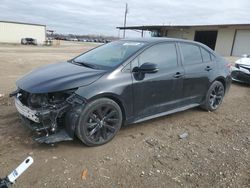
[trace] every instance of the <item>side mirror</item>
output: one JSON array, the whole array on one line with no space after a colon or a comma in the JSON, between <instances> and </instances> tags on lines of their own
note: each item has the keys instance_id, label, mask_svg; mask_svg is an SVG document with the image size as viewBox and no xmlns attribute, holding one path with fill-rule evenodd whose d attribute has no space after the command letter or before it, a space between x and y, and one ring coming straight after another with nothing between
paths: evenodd
<instances>
[{"instance_id":1,"label":"side mirror","mask_svg":"<svg viewBox=\"0 0 250 188\"><path fill-rule=\"evenodd\" d=\"M159 68L158 70L157 64L147 62L147 63L142 64L140 67L135 67L133 70L133 72L138 73L145 73L143 74L148 73L154 73L158 72Z\"/></svg>"}]
</instances>

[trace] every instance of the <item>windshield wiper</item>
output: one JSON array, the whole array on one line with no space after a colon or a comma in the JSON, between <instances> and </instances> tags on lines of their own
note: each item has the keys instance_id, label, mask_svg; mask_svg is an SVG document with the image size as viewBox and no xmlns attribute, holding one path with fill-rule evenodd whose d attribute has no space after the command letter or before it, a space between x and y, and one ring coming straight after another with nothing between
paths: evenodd
<instances>
[{"instance_id":1,"label":"windshield wiper","mask_svg":"<svg viewBox=\"0 0 250 188\"><path fill-rule=\"evenodd\" d=\"M73 60L70 62L72 62L76 64L82 65L86 67L94 69L98 69L96 65L95 67L95 65L84 62L81 62Z\"/></svg>"}]
</instances>

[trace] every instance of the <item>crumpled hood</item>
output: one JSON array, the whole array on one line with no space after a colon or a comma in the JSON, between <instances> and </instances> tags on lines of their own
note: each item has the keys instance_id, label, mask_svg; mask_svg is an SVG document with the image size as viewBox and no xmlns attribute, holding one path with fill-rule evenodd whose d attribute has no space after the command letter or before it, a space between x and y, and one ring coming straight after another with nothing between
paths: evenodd
<instances>
[{"instance_id":1,"label":"crumpled hood","mask_svg":"<svg viewBox=\"0 0 250 188\"><path fill-rule=\"evenodd\" d=\"M60 91L88 85L92 83L101 77L107 71L103 70L99 70L93 69L86 67L77 65L67 62L59 63L44 66L46 67L39 68L29 73L17 81L16 84L19 88L31 93L44 93Z\"/></svg>"}]
</instances>

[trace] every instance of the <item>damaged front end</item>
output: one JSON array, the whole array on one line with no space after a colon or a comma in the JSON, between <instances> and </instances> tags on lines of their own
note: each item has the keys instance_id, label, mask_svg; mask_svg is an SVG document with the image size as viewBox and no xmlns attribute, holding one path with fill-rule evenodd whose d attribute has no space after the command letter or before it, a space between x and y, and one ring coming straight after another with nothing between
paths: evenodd
<instances>
[{"instance_id":1,"label":"damaged front end","mask_svg":"<svg viewBox=\"0 0 250 188\"><path fill-rule=\"evenodd\" d=\"M250 84L250 56L246 56L248 57L244 57L240 59L235 62L235 66L232 66L231 68L231 72L232 80L233 80L237 82L245 83Z\"/></svg>"},{"instance_id":2,"label":"damaged front end","mask_svg":"<svg viewBox=\"0 0 250 188\"><path fill-rule=\"evenodd\" d=\"M16 108L20 114L25 125L26 125L33 130L39 134L39 137L34 139L41 143L52 143L69 140L73 140L75 128L78 122L79 116L83 107L85 103L85 100L74 92L76 89L50 93L36 94L29 93L23 90L19 89L9 95L14 98Z\"/></svg>"}]
</instances>

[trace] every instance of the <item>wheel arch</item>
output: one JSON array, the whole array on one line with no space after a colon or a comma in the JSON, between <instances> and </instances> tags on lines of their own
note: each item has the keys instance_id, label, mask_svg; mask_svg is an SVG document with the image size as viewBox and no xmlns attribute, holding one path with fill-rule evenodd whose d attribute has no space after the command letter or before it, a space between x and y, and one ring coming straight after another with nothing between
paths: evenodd
<instances>
[{"instance_id":1,"label":"wheel arch","mask_svg":"<svg viewBox=\"0 0 250 188\"><path fill-rule=\"evenodd\" d=\"M226 79L225 78L220 76L221 77L217 77L211 84L211 86L213 82L218 81L222 83L224 87L225 92L227 88Z\"/></svg>"}]
</instances>

